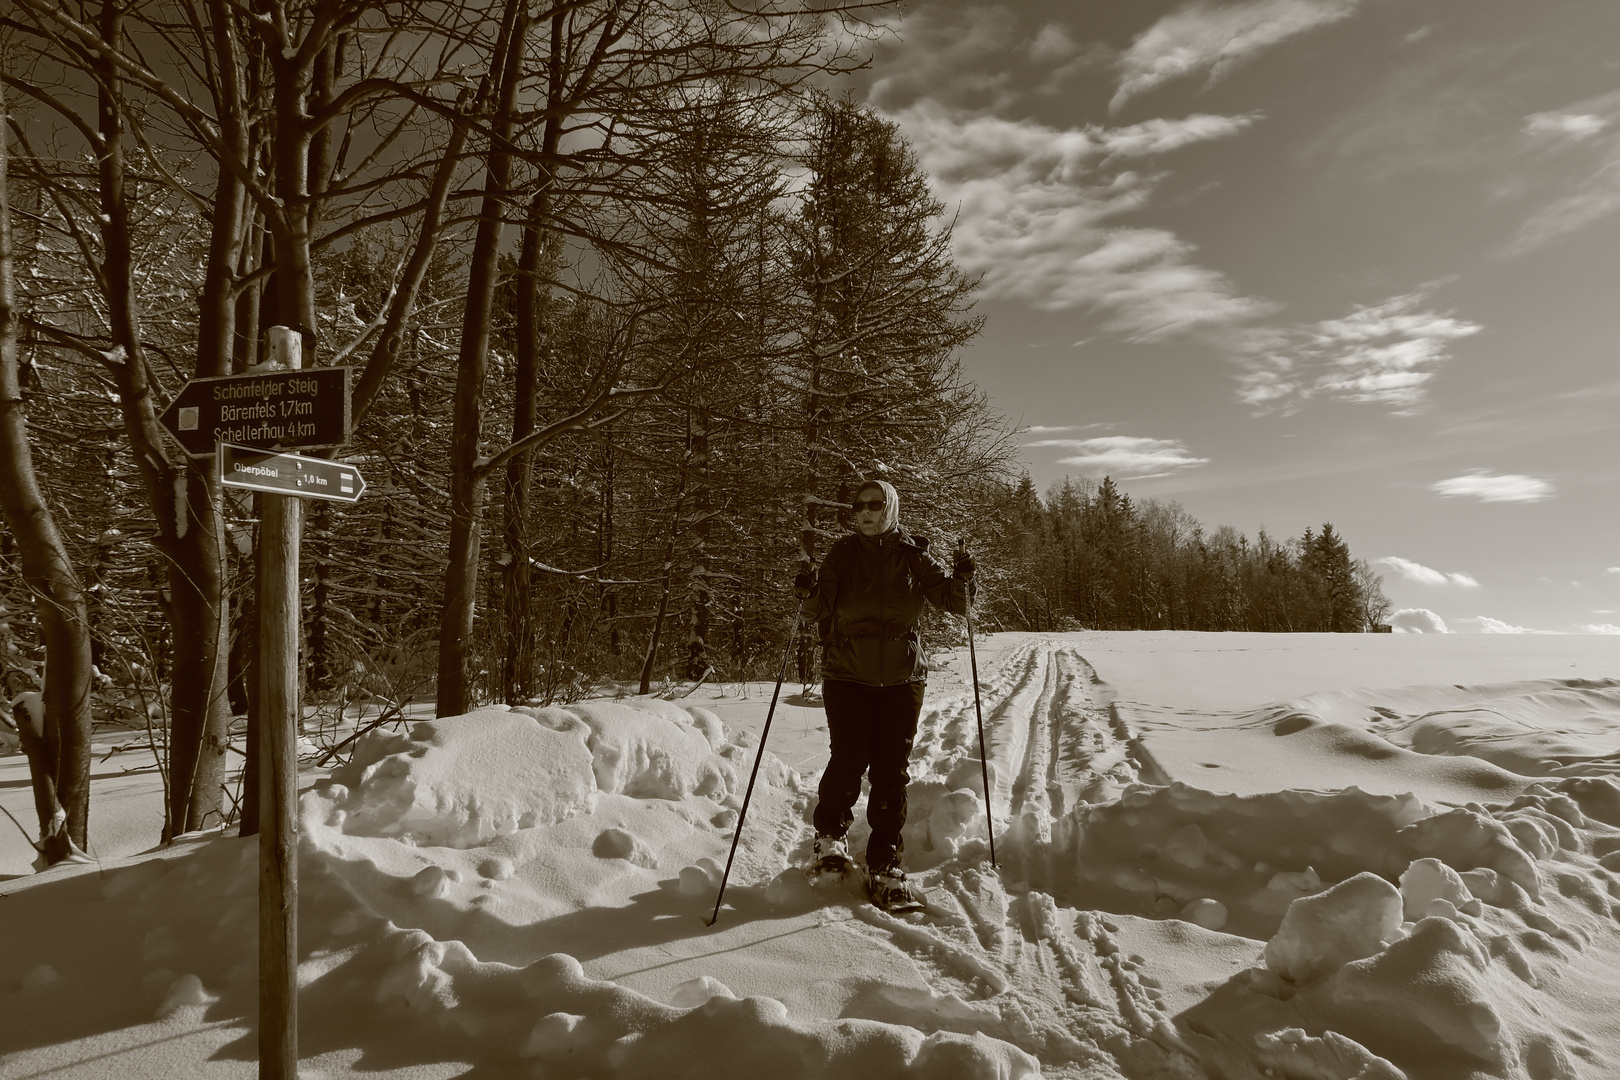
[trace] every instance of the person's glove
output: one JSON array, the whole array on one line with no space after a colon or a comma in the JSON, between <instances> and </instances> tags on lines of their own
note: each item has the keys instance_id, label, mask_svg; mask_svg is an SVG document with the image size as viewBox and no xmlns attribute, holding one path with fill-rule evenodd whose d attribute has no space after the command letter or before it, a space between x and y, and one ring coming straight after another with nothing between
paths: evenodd
<instances>
[{"instance_id":1,"label":"person's glove","mask_svg":"<svg viewBox=\"0 0 1620 1080\"><path fill-rule=\"evenodd\" d=\"M802 600L807 599L814 595L817 589L818 582L817 575L813 569L799 572L793 580L793 590L796 596Z\"/></svg>"},{"instance_id":2,"label":"person's glove","mask_svg":"<svg viewBox=\"0 0 1620 1080\"><path fill-rule=\"evenodd\" d=\"M976 570L976 563L972 556L964 549L959 549L956 554L953 569L953 577L967 582L972 579Z\"/></svg>"}]
</instances>

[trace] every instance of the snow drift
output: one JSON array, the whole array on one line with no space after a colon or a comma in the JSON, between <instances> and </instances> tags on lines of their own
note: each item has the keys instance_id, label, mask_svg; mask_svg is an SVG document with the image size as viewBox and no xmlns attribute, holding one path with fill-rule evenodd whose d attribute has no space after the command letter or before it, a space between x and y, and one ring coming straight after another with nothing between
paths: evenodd
<instances>
[{"instance_id":1,"label":"snow drift","mask_svg":"<svg viewBox=\"0 0 1620 1080\"><path fill-rule=\"evenodd\" d=\"M493 707L363 737L354 757L301 796L301 1045L312 1070L404 1074L427 1063L504 1075L615 1077L754 1076L873 1078L1293 1077L1320 1080L1601 1080L1620 1052L1610 1019L1620 962L1620 785L1609 767L1620 682L1601 679L1337 692L1262 706L1232 718L1179 716L1138 727L1070 641L1035 638L1004 651L984 682L988 762L979 762L971 693L935 693L918 729L905 859L928 896L928 912L897 920L837 888L813 888L790 866L808 851L813 785L766 752L718 925L707 927L758 740L701 707L640 698L537 709ZM207 1046L208 1075L252 1075L256 841L200 836L118 865L53 872L4 887L10 933L0 958L0 1071L10 1075L101 1057L150 1072L180 1045ZM1273 790L1222 790L1206 749L1227 744L1289 762ZM1345 760L1411 784L1411 791L1322 784ZM995 820L998 867L989 861L985 796Z\"/></svg>"}]
</instances>

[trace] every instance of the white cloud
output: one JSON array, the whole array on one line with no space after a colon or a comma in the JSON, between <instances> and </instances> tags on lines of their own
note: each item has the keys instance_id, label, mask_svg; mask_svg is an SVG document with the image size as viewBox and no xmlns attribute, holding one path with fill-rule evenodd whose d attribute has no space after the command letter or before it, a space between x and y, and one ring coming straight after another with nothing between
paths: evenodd
<instances>
[{"instance_id":1,"label":"white cloud","mask_svg":"<svg viewBox=\"0 0 1620 1080\"><path fill-rule=\"evenodd\" d=\"M1477 616L1472 620L1478 624L1482 633L1497 634L1557 634L1559 631L1538 630L1513 625L1501 620L1486 616Z\"/></svg>"},{"instance_id":2,"label":"white cloud","mask_svg":"<svg viewBox=\"0 0 1620 1080\"><path fill-rule=\"evenodd\" d=\"M1483 502L1533 502L1551 498L1556 491L1551 481L1518 474L1493 475L1483 470L1474 470L1464 475L1440 481L1430 486L1443 497L1473 496Z\"/></svg>"},{"instance_id":3,"label":"white cloud","mask_svg":"<svg viewBox=\"0 0 1620 1080\"><path fill-rule=\"evenodd\" d=\"M1620 566L1606 568L1606 574L1613 574L1620 575Z\"/></svg>"},{"instance_id":4,"label":"white cloud","mask_svg":"<svg viewBox=\"0 0 1620 1080\"><path fill-rule=\"evenodd\" d=\"M1056 128L1030 120L1018 121L954 111L927 100L895 114L933 180L935 193L957 213L953 236L956 258L970 272L983 274L985 296L1020 300L1042 310L1096 309L1107 328L1135 340L1157 340L1200 327L1236 323L1270 310L1266 303L1240 295L1223 275L1193 262L1194 246L1164 229L1114 225L1111 219L1144 208L1161 177L1141 171L1143 161L1188 145L1239 134L1256 118L1198 115L1118 127Z\"/></svg>"},{"instance_id":5,"label":"white cloud","mask_svg":"<svg viewBox=\"0 0 1620 1080\"><path fill-rule=\"evenodd\" d=\"M1431 610L1422 608L1399 609L1388 617L1388 622L1395 633L1430 633L1445 634L1451 632L1441 617Z\"/></svg>"},{"instance_id":6,"label":"white cloud","mask_svg":"<svg viewBox=\"0 0 1620 1080\"><path fill-rule=\"evenodd\" d=\"M1169 13L1138 37L1120 59L1121 81L1110 107L1117 109L1130 98L1168 82L1193 75L1205 74L1212 83L1249 58L1298 34L1347 18L1358 7L1358 0L1251 0L1226 6L1195 2Z\"/></svg>"},{"instance_id":7,"label":"white cloud","mask_svg":"<svg viewBox=\"0 0 1620 1080\"><path fill-rule=\"evenodd\" d=\"M1508 251L1519 254L1538 248L1558 238L1581 231L1620 210L1620 147L1616 156L1591 175L1576 193L1556 200L1528 219Z\"/></svg>"},{"instance_id":8,"label":"white cloud","mask_svg":"<svg viewBox=\"0 0 1620 1080\"><path fill-rule=\"evenodd\" d=\"M1385 565L1408 580L1421 584L1441 586L1454 585L1466 588L1479 588L1479 582L1469 574L1462 572L1443 572L1404 558L1393 556L1388 556L1373 560L1375 563Z\"/></svg>"},{"instance_id":9,"label":"white cloud","mask_svg":"<svg viewBox=\"0 0 1620 1080\"><path fill-rule=\"evenodd\" d=\"M1609 623L1603 624L1583 624L1579 627L1582 632L1590 634L1613 635L1620 635L1620 625Z\"/></svg>"},{"instance_id":10,"label":"white cloud","mask_svg":"<svg viewBox=\"0 0 1620 1080\"><path fill-rule=\"evenodd\" d=\"M1574 114L1554 112L1531 114L1526 119L1526 133L1532 135L1552 135L1570 138L1578 141L1586 139L1598 134L1608 126L1608 119L1590 113Z\"/></svg>"},{"instance_id":11,"label":"white cloud","mask_svg":"<svg viewBox=\"0 0 1620 1080\"><path fill-rule=\"evenodd\" d=\"M1422 291L1394 297L1376 305L1358 307L1343 317L1290 328L1261 328L1238 337L1239 399L1261 409L1288 407L1306 399L1319 398L1392 406L1399 412L1410 412L1423 402L1426 385L1449 358L1450 343L1480 332L1481 325L1425 309L1426 294Z\"/></svg>"},{"instance_id":12,"label":"white cloud","mask_svg":"<svg viewBox=\"0 0 1620 1080\"><path fill-rule=\"evenodd\" d=\"M1055 23L1048 23L1043 26L1029 46L1029 56L1038 62L1067 60L1073 57L1079 50L1073 39L1065 28Z\"/></svg>"},{"instance_id":13,"label":"white cloud","mask_svg":"<svg viewBox=\"0 0 1620 1080\"><path fill-rule=\"evenodd\" d=\"M1532 114L1526 117L1527 153L1544 168L1546 181L1560 194L1527 218L1507 250L1520 254L1581 230L1620 211L1620 91L1587 98L1560 110Z\"/></svg>"},{"instance_id":14,"label":"white cloud","mask_svg":"<svg viewBox=\"0 0 1620 1080\"><path fill-rule=\"evenodd\" d=\"M1142 478L1170 475L1207 464L1209 459L1192 456L1181 441L1125 436L1107 436L1084 440L1038 440L1025 445L1032 447L1057 447L1074 451L1073 456L1059 458L1059 464L1070 465L1089 475Z\"/></svg>"}]
</instances>

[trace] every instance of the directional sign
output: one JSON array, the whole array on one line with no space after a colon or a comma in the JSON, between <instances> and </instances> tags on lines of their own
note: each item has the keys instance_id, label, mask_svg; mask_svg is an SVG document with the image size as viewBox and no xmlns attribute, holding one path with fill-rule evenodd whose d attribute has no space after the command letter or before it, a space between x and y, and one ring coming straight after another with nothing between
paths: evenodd
<instances>
[{"instance_id":1,"label":"directional sign","mask_svg":"<svg viewBox=\"0 0 1620 1080\"><path fill-rule=\"evenodd\" d=\"M294 454L280 454L249 447L221 444L219 448L219 465L224 486L263 492L349 503L356 503L367 486L354 465Z\"/></svg>"},{"instance_id":2,"label":"directional sign","mask_svg":"<svg viewBox=\"0 0 1620 1080\"><path fill-rule=\"evenodd\" d=\"M268 449L337 446L347 441L350 425L349 367L332 367L195 379L188 382L159 419L191 457L212 456L216 444L225 442Z\"/></svg>"}]
</instances>

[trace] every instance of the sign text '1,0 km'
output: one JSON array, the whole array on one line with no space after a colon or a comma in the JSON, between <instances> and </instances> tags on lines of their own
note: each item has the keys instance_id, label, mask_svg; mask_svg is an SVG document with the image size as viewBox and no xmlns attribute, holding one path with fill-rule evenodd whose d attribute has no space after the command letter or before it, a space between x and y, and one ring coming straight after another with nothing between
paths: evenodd
<instances>
[{"instance_id":1,"label":"sign text '1,0 km'","mask_svg":"<svg viewBox=\"0 0 1620 1080\"><path fill-rule=\"evenodd\" d=\"M189 380L159 419L191 457L213 455L217 443L231 443L270 449L339 446L347 440L350 423L349 367L337 367L261 373Z\"/></svg>"},{"instance_id":2,"label":"sign text '1,0 km'","mask_svg":"<svg viewBox=\"0 0 1620 1080\"><path fill-rule=\"evenodd\" d=\"M292 454L279 454L249 447L221 444L219 448L220 479L224 486L267 493L350 503L357 502L367 486L356 467L350 464Z\"/></svg>"}]
</instances>

